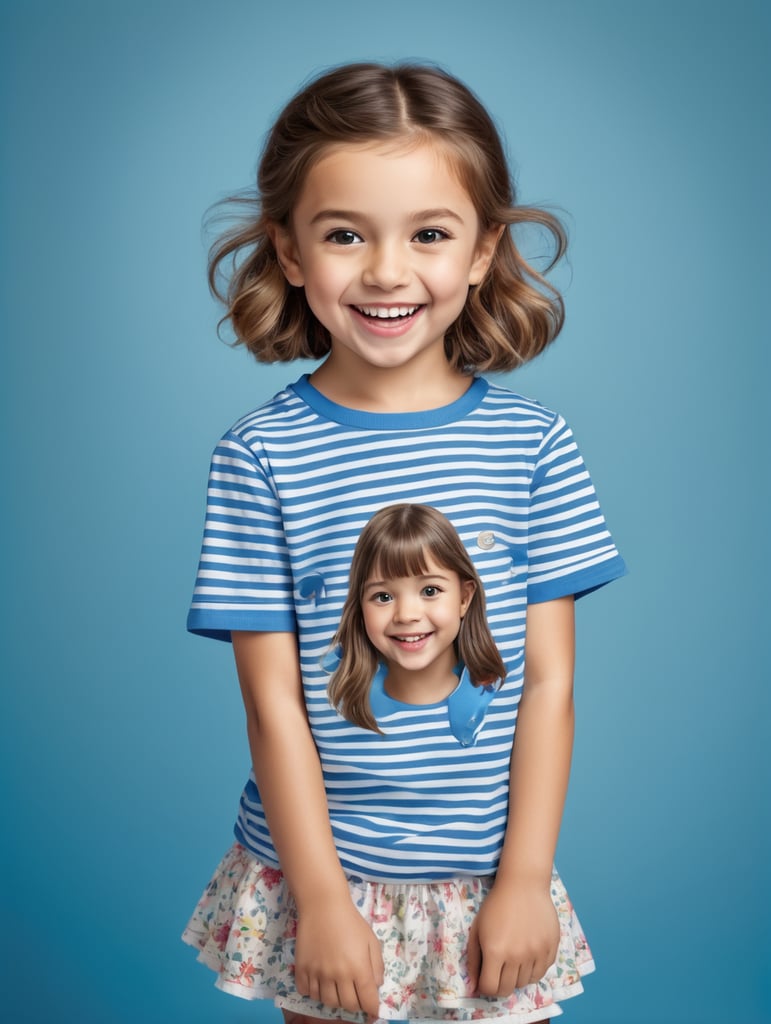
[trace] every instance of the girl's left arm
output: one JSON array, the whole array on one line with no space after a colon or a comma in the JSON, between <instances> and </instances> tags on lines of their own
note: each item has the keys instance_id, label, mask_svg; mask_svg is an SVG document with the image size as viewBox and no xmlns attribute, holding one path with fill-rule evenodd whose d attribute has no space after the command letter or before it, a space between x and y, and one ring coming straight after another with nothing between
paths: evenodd
<instances>
[{"instance_id":1,"label":"girl's left arm","mask_svg":"<svg viewBox=\"0 0 771 1024\"><path fill-rule=\"evenodd\" d=\"M508 824L496 880L479 913L470 933L468 956L471 985L483 995L503 997L543 976L556 959L560 933L558 918L550 894L553 863L568 784L574 729L573 680L575 647L574 600L572 596L527 606L524 688L519 708L512 758Z\"/></svg>"}]
</instances>

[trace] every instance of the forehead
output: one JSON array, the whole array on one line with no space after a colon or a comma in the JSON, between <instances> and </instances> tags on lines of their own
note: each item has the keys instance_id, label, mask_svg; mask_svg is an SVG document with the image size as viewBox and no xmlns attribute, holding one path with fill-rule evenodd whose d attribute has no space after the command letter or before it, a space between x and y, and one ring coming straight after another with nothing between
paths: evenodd
<instances>
[{"instance_id":1,"label":"forehead","mask_svg":"<svg viewBox=\"0 0 771 1024\"><path fill-rule=\"evenodd\" d=\"M421 556L419 564L408 565L404 564L382 564L382 561L374 564L367 575L366 583L373 582L381 582L420 577L441 577L447 579L457 578L458 573L437 561L430 552L424 551Z\"/></svg>"},{"instance_id":2,"label":"forehead","mask_svg":"<svg viewBox=\"0 0 771 1024\"><path fill-rule=\"evenodd\" d=\"M424 142L408 146L397 140L331 146L309 170L296 204L295 213L302 220L311 219L321 210L348 211L391 218L395 216L404 217L433 209L449 209L468 224L477 224L476 211L470 196L456 173L452 162L440 143Z\"/></svg>"}]
</instances>

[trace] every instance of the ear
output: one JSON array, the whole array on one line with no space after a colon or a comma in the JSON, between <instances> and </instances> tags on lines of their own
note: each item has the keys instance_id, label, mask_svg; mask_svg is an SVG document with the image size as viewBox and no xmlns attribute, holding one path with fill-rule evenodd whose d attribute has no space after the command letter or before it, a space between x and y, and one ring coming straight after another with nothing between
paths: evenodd
<instances>
[{"instance_id":1,"label":"ear","mask_svg":"<svg viewBox=\"0 0 771 1024\"><path fill-rule=\"evenodd\" d=\"M295 241L290 229L275 223L270 223L267 227L267 233L275 249L279 265L290 285L300 287L304 285L304 276Z\"/></svg>"},{"instance_id":2,"label":"ear","mask_svg":"<svg viewBox=\"0 0 771 1024\"><path fill-rule=\"evenodd\" d=\"M497 225L480 235L475 252L474 260L469 271L469 285L475 285L480 284L487 272L493 259L498 242L505 229L505 225Z\"/></svg>"},{"instance_id":3,"label":"ear","mask_svg":"<svg viewBox=\"0 0 771 1024\"><path fill-rule=\"evenodd\" d=\"M461 593L460 616L463 619L470 605L476 590L476 586L473 580L466 580L461 582Z\"/></svg>"}]
</instances>

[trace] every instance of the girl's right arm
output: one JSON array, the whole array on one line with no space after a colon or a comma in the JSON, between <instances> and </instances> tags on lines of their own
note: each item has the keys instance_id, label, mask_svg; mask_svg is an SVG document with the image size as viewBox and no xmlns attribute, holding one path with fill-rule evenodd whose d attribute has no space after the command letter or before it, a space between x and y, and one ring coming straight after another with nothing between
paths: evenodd
<instances>
[{"instance_id":1,"label":"girl's right arm","mask_svg":"<svg viewBox=\"0 0 771 1024\"><path fill-rule=\"evenodd\" d=\"M334 844L320 762L307 719L296 641L293 633L232 632L232 641L246 713L248 736L256 780L280 865L298 908L298 925L295 959L295 977L298 993L331 1006L378 1016L378 988L383 982L382 956L377 938L353 905Z\"/></svg>"}]
</instances>

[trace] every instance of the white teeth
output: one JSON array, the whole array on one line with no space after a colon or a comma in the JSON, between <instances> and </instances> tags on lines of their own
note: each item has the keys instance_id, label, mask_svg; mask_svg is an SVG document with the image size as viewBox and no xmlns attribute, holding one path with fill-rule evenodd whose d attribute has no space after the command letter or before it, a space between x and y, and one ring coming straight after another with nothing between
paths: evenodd
<instances>
[{"instance_id":1,"label":"white teeth","mask_svg":"<svg viewBox=\"0 0 771 1024\"><path fill-rule=\"evenodd\" d=\"M418 636L397 636L396 638L399 642L408 643L415 643L420 641L424 639L427 634L422 634Z\"/></svg>"},{"instance_id":2,"label":"white teeth","mask_svg":"<svg viewBox=\"0 0 771 1024\"><path fill-rule=\"evenodd\" d=\"M367 316L383 319L401 317L411 315L420 307L416 306L372 307L362 306L355 307L362 313Z\"/></svg>"}]
</instances>

